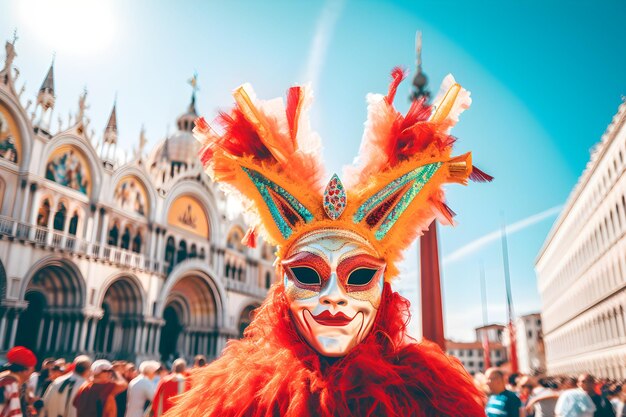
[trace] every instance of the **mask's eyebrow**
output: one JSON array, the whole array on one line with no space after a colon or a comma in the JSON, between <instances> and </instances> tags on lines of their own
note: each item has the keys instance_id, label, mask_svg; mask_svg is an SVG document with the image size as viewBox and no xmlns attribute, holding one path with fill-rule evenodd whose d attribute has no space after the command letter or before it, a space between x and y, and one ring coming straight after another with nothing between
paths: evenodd
<instances>
[{"instance_id":1,"label":"mask's eyebrow","mask_svg":"<svg viewBox=\"0 0 626 417\"><path fill-rule=\"evenodd\" d=\"M358 268L366 268L379 270L385 266L385 262L373 256L363 252L355 254L352 251L345 254L346 256L341 259L337 266L337 273L340 278L345 279L349 273Z\"/></svg>"},{"instance_id":2,"label":"mask's eyebrow","mask_svg":"<svg viewBox=\"0 0 626 417\"><path fill-rule=\"evenodd\" d=\"M296 259L302 259L302 256L308 255L315 256L321 258L326 264L330 265L330 260L327 255L323 251L311 246L302 247L302 248L291 253L289 257L282 261L283 264L288 263Z\"/></svg>"},{"instance_id":3,"label":"mask's eyebrow","mask_svg":"<svg viewBox=\"0 0 626 417\"><path fill-rule=\"evenodd\" d=\"M299 252L292 256L282 261L281 263L284 267L288 268L302 266L307 266L315 269L323 280L330 278L331 267L326 257L323 253L319 254L307 251Z\"/></svg>"}]
</instances>

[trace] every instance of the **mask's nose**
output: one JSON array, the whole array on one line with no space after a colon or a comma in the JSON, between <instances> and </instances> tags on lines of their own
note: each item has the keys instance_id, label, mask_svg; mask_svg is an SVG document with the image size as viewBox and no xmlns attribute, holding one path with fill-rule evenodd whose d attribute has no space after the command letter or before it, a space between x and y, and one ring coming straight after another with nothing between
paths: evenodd
<instances>
[{"instance_id":1,"label":"mask's nose","mask_svg":"<svg viewBox=\"0 0 626 417\"><path fill-rule=\"evenodd\" d=\"M326 285L320 293L320 303L324 305L341 306L347 305L348 301L347 296L338 281L338 278L336 272L332 272L330 278Z\"/></svg>"}]
</instances>

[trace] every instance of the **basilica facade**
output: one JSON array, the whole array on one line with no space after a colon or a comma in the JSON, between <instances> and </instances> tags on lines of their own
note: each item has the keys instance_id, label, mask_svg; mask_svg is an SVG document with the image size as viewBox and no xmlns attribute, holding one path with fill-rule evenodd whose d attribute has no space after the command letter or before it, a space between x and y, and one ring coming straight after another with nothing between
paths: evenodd
<instances>
[{"instance_id":1,"label":"basilica facade","mask_svg":"<svg viewBox=\"0 0 626 417\"><path fill-rule=\"evenodd\" d=\"M39 357L70 357L81 351L98 358L137 360L152 358L165 360L202 354L215 359L229 338L239 338L250 319L250 312L259 306L274 278L274 249L260 240L253 249L241 244L246 229L242 217L231 219L226 216L226 198L203 171L197 155L198 145L191 133L196 115L195 91L186 111L176 119L177 130L144 156L145 136L140 136L138 150L132 159L123 163L116 158L117 126L115 105L102 135L96 139L85 113L87 92L80 97L77 110L65 126L61 120L51 128L55 101L54 68L50 68L34 102L22 97L24 89L18 88L19 71L14 67L15 43L7 42L4 68L0 71L0 357L13 345L24 345L34 350Z\"/></svg>"}]
</instances>

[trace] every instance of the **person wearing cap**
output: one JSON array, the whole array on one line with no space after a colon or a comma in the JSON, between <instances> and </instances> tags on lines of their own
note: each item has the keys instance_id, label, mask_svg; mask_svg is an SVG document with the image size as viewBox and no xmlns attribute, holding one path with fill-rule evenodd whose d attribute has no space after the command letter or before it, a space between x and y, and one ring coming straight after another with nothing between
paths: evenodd
<instances>
[{"instance_id":1,"label":"person wearing cap","mask_svg":"<svg viewBox=\"0 0 626 417\"><path fill-rule=\"evenodd\" d=\"M22 346L16 346L7 352L7 358L8 362L4 367L0 373L0 417L21 417L27 414L27 406L25 401L20 400L21 388L28 380L33 371L37 361L36 357L32 351Z\"/></svg>"},{"instance_id":2,"label":"person wearing cap","mask_svg":"<svg viewBox=\"0 0 626 417\"><path fill-rule=\"evenodd\" d=\"M43 417L56 417L60 416L67 417L77 417L76 409L72 404L75 397L79 389L89 377L92 361L88 356L80 355L75 358L71 366L73 371L57 378L50 384L43 397L44 407Z\"/></svg>"},{"instance_id":3,"label":"person wearing cap","mask_svg":"<svg viewBox=\"0 0 626 417\"><path fill-rule=\"evenodd\" d=\"M166 413L174 405L172 398L185 392L191 388L190 381L186 371L187 365L185 359L179 358L173 362L172 369L172 374L162 379L157 387L152 406L153 413L153 417L160 417Z\"/></svg>"},{"instance_id":4,"label":"person wearing cap","mask_svg":"<svg viewBox=\"0 0 626 417\"><path fill-rule=\"evenodd\" d=\"M78 417L117 417L117 408L115 400L115 396L126 389L128 385L125 379L115 372L111 363L106 360L95 360L91 367L93 378L81 386L73 401L76 411Z\"/></svg>"},{"instance_id":5,"label":"person wearing cap","mask_svg":"<svg viewBox=\"0 0 626 417\"><path fill-rule=\"evenodd\" d=\"M156 386L154 379L157 371L161 366L159 362L151 360L142 362L139 367L140 374L129 383L126 413L124 417L141 417L145 415L146 411L150 406L153 397L155 392Z\"/></svg>"}]
</instances>

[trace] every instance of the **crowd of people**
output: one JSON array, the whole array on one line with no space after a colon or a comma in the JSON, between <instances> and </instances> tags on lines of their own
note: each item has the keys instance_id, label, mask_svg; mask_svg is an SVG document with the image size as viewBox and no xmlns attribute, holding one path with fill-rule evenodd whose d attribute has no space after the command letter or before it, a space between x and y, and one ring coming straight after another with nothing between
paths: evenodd
<instances>
[{"instance_id":1,"label":"crowd of people","mask_svg":"<svg viewBox=\"0 0 626 417\"><path fill-rule=\"evenodd\" d=\"M175 359L169 368L166 364L151 360L140 362L138 369L134 363L123 361L94 360L86 355L79 355L69 364L63 359L48 358L43 360L39 370L34 371L38 361L33 352L24 347L19 346L11 349L7 354L7 362L0 371L0 417L160 417L172 406L172 398L190 389L190 372L184 359ZM205 366L208 360L202 355L197 355L194 360L193 368Z\"/></svg>"},{"instance_id":2,"label":"crowd of people","mask_svg":"<svg viewBox=\"0 0 626 417\"><path fill-rule=\"evenodd\" d=\"M140 363L138 368L132 363L124 361L93 360L86 355L79 355L69 364L63 359L47 358L42 361L39 371L35 371L38 360L29 349L17 346L7 353L7 362L0 371L0 417L160 417L172 407L172 398L190 389L190 371L184 359L175 359L169 368L166 364L150 360ZM587 373L574 377L538 377L516 374L509 375L499 368L489 368L485 374L476 377L476 383L486 394L485 415L492 417L626 417L626 382L595 378ZM192 368L204 367L208 363L204 356L197 355Z\"/></svg>"},{"instance_id":3,"label":"crowd of people","mask_svg":"<svg viewBox=\"0 0 626 417\"><path fill-rule=\"evenodd\" d=\"M538 377L516 374L508 375L502 370L498 368L491 368L486 371L483 378L476 378L476 382L488 396L485 410L487 417L626 417L626 381L620 381L605 379L597 379L585 372L577 377Z\"/></svg>"}]
</instances>

